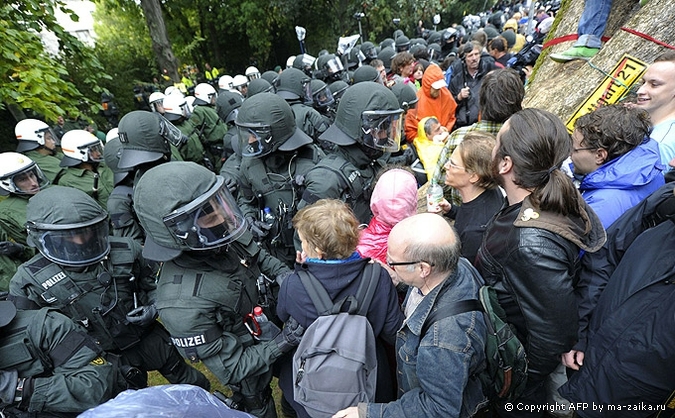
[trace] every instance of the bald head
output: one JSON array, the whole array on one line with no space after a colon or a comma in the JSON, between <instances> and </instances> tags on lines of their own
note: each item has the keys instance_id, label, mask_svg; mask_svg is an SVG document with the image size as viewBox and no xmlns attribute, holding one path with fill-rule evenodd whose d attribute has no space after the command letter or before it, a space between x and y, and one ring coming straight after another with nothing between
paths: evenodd
<instances>
[{"instance_id":1,"label":"bald head","mask_svg":"<svg viewBox=\"0 0 675 418\"><path fill-rule=\"evenodd\" d=\"M430 213L422 213L407 218L396 224L389 235L388 248L401 249L407 260L423 260L434 265L436 271L443 274L455 271L460 254L460 244L455 231L442 216Z\"/></svg>"}]
</instances>

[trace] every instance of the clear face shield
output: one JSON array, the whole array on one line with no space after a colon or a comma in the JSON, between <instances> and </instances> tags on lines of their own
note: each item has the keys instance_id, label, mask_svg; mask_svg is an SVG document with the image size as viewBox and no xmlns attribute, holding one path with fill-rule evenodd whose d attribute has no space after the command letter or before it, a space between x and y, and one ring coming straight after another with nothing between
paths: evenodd
<instances>
[{"instance_id":1,"label":"clear face shield","mask_svg":"<svg viewBox=\"0 0 675 418\"><path fill-rule=\"evenodd\" d=\"M95 143L87 146L86 145L86 150L81 151L86 153L86 160L84 161L91 162L95 162L99 163L103 161L103 146L99 141Z\"/></svg>"},{"instance_id":2,"label":"clear face shield","mask_svg":"<svg viewBox=\"0 0 675 418\"><path fill-rule=\"evenodd\" d=\"M302 82L302 88L304 93L304 97L300 98L302 99L304 104L307 105L311 106L313 102L313 98L311 86L311 80L309 79L303 79Z\"/></svg>"},{"instance_id":3,"label":"clear face shield","mask_svg":"<svg viewBox=\"0 0 675 418\"><path fill-rule=\"evenodd\" d=\"M234 125L236 118L239 112L239 108L236 108L231 111L226 118L225 123L231 126Z\"/></svg>"},{"instance_id":4,"label":"clear face shield","mask_svg":"<svg viewBox=\"0 0 675 418\"><path fill-rule=\"evenodd\" d=\"M328 75L334 75L339 73L342 71L344 71L344 67L341 60L336 57L331 59L325 64Z\"/></svg>"},{"instance_id":5,"label":"clear face shield","mask_svg":"<svg viewBox=\"0 0 675 418\"><path fill-rule=\"evenodd\" d=\"M316 107L323 108L332 105L335 101L332 93L326 86L313 94L313 100Z\"/></svg>"},{"instance_id":6,"label":"clear face shield","mask_svg":"<svg viewBox=\"0 0 675 418\"><path fill-rule=\"evenodd\" d=\"M168 141L173 145L177 147L187 141L187 139L183 133L181 132L179 128L175 126L168 120L163 116L159 115L160 120L159 127L159 135Z\"/></svg>"},{"instance_id":7,"label":"clear face shield","mask_svg":"<svg viewBox=\"0 0 675 418\"><path fill-rule=\"evenodd\" d=\"M28 222L27 227L31 244L36 246L42 255L51 261L63 266L78 267L91 265L100 261L109 253L110 248L108 240L108 222L106 214L102 214L93 220L85 224L56 225Z\"/></svg>"},{"instance_id":8,"label":"clear face shield","mask_svg":"<svg viewBox=\"0 0 675 418\"><path fill-rule=\"evenodd\" d=\"M364 111L362 114L362 134L363 144L371 148L385 152L394 152L398 151L400 147L401 131L400 123L401 119L402 109L390 111Z\"/></svg>"},{"instance_id":9,"label":"clear face shield","mask_svg":"<svg viewBox=\"0 0 675 418\"><path fill-rule=\"evenodd\" d=\"M49 181L37 165L34 162L32 165L21 171L4 178L0 179L4 189L20 195L33 195L48 185Z\"/></svg>"},{"instance_id":10,"label":"clear face shield","mask_svg":"<svg viewBox=\"0 0 675 418\"><path fill-rule=\"evenodd\" d=\"M256 124L236 123L240 147L243 156L248 157L253 157L265 155L271 150L272 144L272 138L271 127L266 125Z\"/></svg>"},{"instance_id":11,"label":"clear face shield","mask_svg":"<svg viewBox=\"0 0 675 418\"><path fill-rule=\"evenodd\" d=\"M193 250L206 250L220 247L237 239L246 229L245 220L234 199L224 185L224 179L218 175L216 183L210 190L191 203L175 210L170 214L163 218L163 222L180 243Z\"/></svg>"}]
</instances>

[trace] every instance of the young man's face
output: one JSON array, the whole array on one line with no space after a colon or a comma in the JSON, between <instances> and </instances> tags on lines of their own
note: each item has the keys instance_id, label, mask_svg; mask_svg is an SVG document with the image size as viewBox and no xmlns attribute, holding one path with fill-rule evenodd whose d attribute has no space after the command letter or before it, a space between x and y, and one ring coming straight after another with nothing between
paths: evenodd
<instances>
[{"instance_id":1,"label":"young man's face","mask_svg":"<svg viewBox=\"0 0 675 418\"><path fill-rule=\"evenodd\" d=\"M575 130L572 135L573 141L573 148L570 156L574 165L574 172L577 174L585 175L594 171L598 168L596 157L596 153L597 149L588 148L588 144L583 144L583 136L579 130Z\"/></svg>"},{"instance_id":2,"label":"young man's face","mask_svg":"<svg viewBox=\"0 0 675 418\"><path fill-rule=\"evenodd\" d=\"M643 77L644 84L638 89L638 99L636 105L651 114L658 110L663 111L666 107L670 112L675 111L675 62L667 61L663 62L656 62L648 68Z\"/></svg>"}]
</instances>

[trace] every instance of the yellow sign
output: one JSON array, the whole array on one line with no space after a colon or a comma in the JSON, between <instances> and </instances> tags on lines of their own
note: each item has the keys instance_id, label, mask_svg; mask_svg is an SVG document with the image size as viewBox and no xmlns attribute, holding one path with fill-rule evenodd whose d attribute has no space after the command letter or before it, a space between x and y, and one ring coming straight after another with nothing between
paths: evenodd
<instances>
[{"instance_id":1,"label":"yellow sign","mask_svg":"<svg viewBox=\"0 0 675 418\"><path fill-rule=\"evenodd\" d=\"M627 94L631 86L641 78L647 68L647 64L625 53L620 61L593 92L577 109L567 122L566 126L569 132L573 133L575 120L583 115L591 112L602 106L616 103Z\"/></svg>"}]
</instances>

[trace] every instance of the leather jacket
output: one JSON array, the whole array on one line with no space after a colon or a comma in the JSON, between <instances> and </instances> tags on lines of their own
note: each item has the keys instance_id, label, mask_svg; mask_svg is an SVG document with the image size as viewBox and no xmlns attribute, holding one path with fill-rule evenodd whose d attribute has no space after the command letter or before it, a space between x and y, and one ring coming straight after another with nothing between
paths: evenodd
<instances>
[{"instance_id":1,"label":"leather jacket","mask_svg":"<svg viewBox=\"0 0 675 418\"><path fill-rule=\"evenodd\" d=\"M507 315L507 322L513 326L528 355L528 379L537 380L543 379L554 370L560 362L560 355L570 350L576 341L578 320L577 305L574 292L574 284L580 260L580 249L591 252L600 248L606 239L605 232L596 214L585 203L581 217L564 216L535 209L527 197L523 202L503 208L488 226L476 259L476 266L488 285L493 286Z\"/></svg>"}]
</instances>

